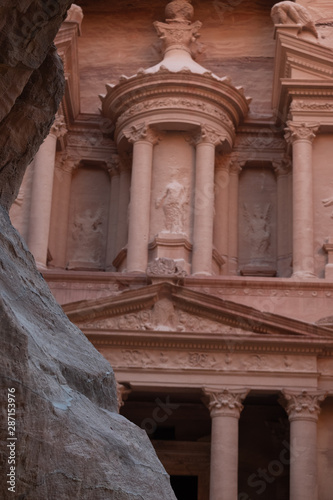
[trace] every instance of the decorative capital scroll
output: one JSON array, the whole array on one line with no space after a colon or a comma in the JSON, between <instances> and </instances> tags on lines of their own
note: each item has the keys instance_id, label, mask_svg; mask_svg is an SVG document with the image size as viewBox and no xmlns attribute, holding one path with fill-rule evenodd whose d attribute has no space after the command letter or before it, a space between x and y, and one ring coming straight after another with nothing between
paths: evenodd
<instances>
[{"instance_id":1,"label":"decorative capital scroll","mask_svg":"<svg viewBox=\"0 0 333 500\"><path fill-rule=\"evenodd\" d=\"M288 120L287 125L288 126L285 130L285 140L292 145L295 141L300 140L312 142L315 137L320 125L321 124L305 123L300 123L289 121Z\"/></svg>"},{"instance_id":2,"label":"decorative capital scroll","mask_svg":"<svg viewBox=\"0 0 333 500\"><path fill-rule=\"evenodd\" d=\"M289 155L286 154L280 161L273 161L272 165L276 176L281 176L286 175L290 173L292 169L292 161Z\"/></svg>"},{"instance_id":3,"label":"decorative capital scroll","mask_svg":"<svg viewBox=\"0 0 333 500\"><path fill-rule=\"evenodd\" d=\"M65 153L66 154L61 154L56 156L56 160L55 165L56 169L66 173L71 174L74 170L78 168L81 160L79 156L69 154Z\"/></svg>"},{"instance_id":4,"label":"decorative capital scroll","mask_svg":"<svg viewBox=\"0 0 333 500\"><path fill-rule=\"evenodd\" d=\"M326 397L327 393L323 391L319 391L303 390L299 392L290 391L286 390L282 390L282 396L279 401L280 403L285 409L289 417L289 421L298 420L308 420L317 421L320 411L320 405Z\"/></svg>"},{"instance_id":5,"label":"decorative capital scroll","mask_svg":"<svg viewBox=\"0 0 333 500\"><path fill-rule=\"evenodd\" d=\"M112 154L110 158L106 163L106 167L110 176L111 177L117 175L119 175L120 169L120 158L118 154Z\"/></svg>"},{"instance_id":6,"label":"decorative capital scroll","mask_svg":"<svg viewBox=\"0 0 333 500\"><path fill-rule=\"evenodd\" d=\"M68 131L66 125L65 120L63 115L56 114L56 116L50 130L50 134L55 136L57 138L63 137L67 132Z\"/></svg>"},{"instance_id":7,"label":"decorative capital scroll","mask_svg":"<svg viewBox=\"0 0 333 500\"><path fill-rule=\"evenodd\" d=\"M134 143L140 141L144 141L149 142L154 145L158 142L159 136L155 130L143 123L131 126L129 129L124 130L124 134L126 138L127 138L129 142Z\"/></svg>"},{"instance_id":8,"label":"decorative capital scroll","mask_svg":"<svg viewBox=\"0 0 333 500\"><path fill-rule=\"evenodd\" d=\"M124 406L124 402L127 400L128 396L132 391L130 384L118 383L117 381L117 396L118 408L118 412L119 412L121 407Z\"/></svg>"},{"instance_id":9,"label":"decorative capital scroll","mask_svg":"<svg viewBox=\"0 0 333 500\"><path fill-rule=\"evenodd\" d=\"M212 419L216 416L229 416L239 418L241 412L243 408L242 402L245 398L249 392L249 389L241 388L243 389L227 389L217 390L205 388L203 390L205 395L209 397L207 405L210 411Z\"/></svg>"},{"instance_id":10,"label":"decorative capital scroll","mask_svg":"<svg viewBox=\"0 0 333 500\"><path fill-rule=\"evenodd\" d=\"M206 124L201 124L200 131L193 136L190 141L193 145L197 145L202 143L211 144L215 146L220 144L227 138L215 129L211 127Z\"/></svg>"}]
</instances>

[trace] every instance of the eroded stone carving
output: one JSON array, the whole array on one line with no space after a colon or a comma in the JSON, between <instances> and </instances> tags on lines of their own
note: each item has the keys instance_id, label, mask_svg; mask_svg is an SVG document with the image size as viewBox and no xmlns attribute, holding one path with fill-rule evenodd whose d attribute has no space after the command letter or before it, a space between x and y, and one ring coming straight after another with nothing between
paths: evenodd
<instances>
[{"instance_id":1,"label":"eroded stone carving","mask_svg":"<svg viewBox=\"0 0 333 500\"><path fill-rule=\"evenodd\" d=\"M162 207L164 213L165 229L161 231L166 232L179 234L184 232L185 219L186 213L185 209L189 202L189 195L188 188L176 180L173 180L169 183L168 183L162 196L156 200L155 205L156 209Z\"/></svg>"},{"instance_id":2,"label":"eroded stone carving","mask_svg":"<svg viewBox=\"0 0 333 500\"><path fill-rule=\"evenodd\" d=\"M157 258L150 263L147 268L147 274L154 276L176 276L183 277L187 275L186 271L182 267L181 265L172 259L166 258Z\"/></svg>"},{"instance_id":3,"label":"eroded stone carving","mask_svg":"<svg viewBox=\"0 0 333 500\"><path fill-rule=\"evenodd\" d=\"M200 127L200 131L196 134L195 134L191 140L194 145L197 145L201 143L205 143L212 144L216 146L220 144L224 141L226 137L220 133L220 132L206 124L202 124Z\"/></svg>"},{"instance_id":4,"label":"eroded stone carving","mask_svg":"<svg viewBox=\"0 0 333 500\"><path fill-rule=\"evenodd\" d=\"M318 39L318 33L314 23L311 16L306 8L300 5L290 1L284 1L274 5L271 11L271 16L274 24L297 24L301 25L302 30L311 32Z\"/></svg>"},{"instance_id":5,"label":"eroded stone carving","mask_svg":"<svg viewBox=\"0 0 333 500\"><path fill-rule=\"evenodd\" d=\"M165 52L174 48L181 48L186 50L191 53L190 49L191 43L195 42L199 35L199 31L202 25L200 21L191 24L194 12L193 8L188 0L174 0L168 4L165 9L166 23L157 22L153 23L159 37L163 40L165 48Z\"/></svg>"},{"instance_id":6,"label":"eroded stone carving","mask_svg":"<svg viewBox=\"0 0 333 500\"><path fill-rule=\"evenodd\" d=\"M87 209L81 213L77 213L74 219L72 230L72 237L75 242L75 246L73 252L72 261L80 263L88 263L90 262L94 264L100 265L102 261L102 250L103 232L102 227L104 214L101 209L94 210L92 209Z\"/></svg>"},{"instance_id":7,"label":"eroded stone carving","mask_svg":"<svg viewBox=\"0 0 333 500\"><path fill-rule=\"evenodd\" d=\"M246 233L250 244L250 249L251 257L266 257L271 244L271 232L270 228L272 208L272 204L267 204L265 208L256 203L251 211L245 203L243 205L243 215L247 223Z\"/></svg>"}]
</instances>

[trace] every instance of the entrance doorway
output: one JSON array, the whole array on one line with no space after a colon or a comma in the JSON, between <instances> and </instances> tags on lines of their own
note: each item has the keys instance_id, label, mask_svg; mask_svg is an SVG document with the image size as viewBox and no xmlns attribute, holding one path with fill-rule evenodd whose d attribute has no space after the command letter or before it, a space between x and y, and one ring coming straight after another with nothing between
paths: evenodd
<instances>
[{"instance_id":1,"label":"entrance doorway","mask_svg":"<svg viewBox=\"0 0 333 500\"><path fill-rule=\"evenodd\" d=\"M171 475L170 479L171 485L173 489L178 500L198 500L198 476L173 475Z\"/></svg>"}]
</instances>

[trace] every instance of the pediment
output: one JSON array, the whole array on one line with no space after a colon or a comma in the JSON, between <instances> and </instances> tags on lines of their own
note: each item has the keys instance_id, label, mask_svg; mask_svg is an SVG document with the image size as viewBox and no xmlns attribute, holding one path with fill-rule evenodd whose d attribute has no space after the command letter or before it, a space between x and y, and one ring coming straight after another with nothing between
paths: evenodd
<instances>
[{"instance_id":1,"label":"pediment","mask_svg":"<svg viewBox=\"0 0 333 500\"><path fill-rule=\"evenodd\" d=\"M284 89L295 82L303 89L303 97L308 86L313 95L314 89L314 84L318 84L320 95L320 87L325 84L333 88L333 53L332 49L320 44L317 40L313 41L303 39L289 33L277 32L273 90L273 108L280 111L281 114L285 108L287 96Z\"/></svg>"},{"instance_id":2,"label":"pediment","mask_svg":"<svg viewBox=\"0 0 333 500\"><path fill-rule=\"evenodd\" d=\"M148 334L154 332L174 333L175 335L200 334L212 338L216 338L220 336L236 336L245 338L272 337L308 339L333 338L330 332L325 328L269 313L263 313L251 307L224 300L218 297L168 283L161 283L157 285L151 285L135 290L126 291L119 295L107 298L77 302L64 306L64 310L70 320L85 332L140 332Z\"/></svg>"}]
</instances>

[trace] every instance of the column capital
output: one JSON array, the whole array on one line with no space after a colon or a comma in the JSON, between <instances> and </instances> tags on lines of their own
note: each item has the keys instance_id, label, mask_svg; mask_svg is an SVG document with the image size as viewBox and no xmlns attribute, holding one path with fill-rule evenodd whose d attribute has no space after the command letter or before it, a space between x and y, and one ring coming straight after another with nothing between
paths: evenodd
<instances>
[{"instance_id":1,"label":"column capital","mask_svg":"<svg viewBox=\"0 0 333 500\"><path fill-rule=\"evenodd\" d=\"M119 175L120 169L120 158L118 154L112 154L110 158L106 163L106 167L108 172L111 178L112 177L118 175Z\"/></svg>"},{"instance_id":2,"label":"column capital","mask_svg":"<svg viewBox=\"0 0 333 500\"><path fill-rule=\"evenodd\" d=\"M145 123L139 123L141 124L131 126L129 129L124 130L124 134L130 143L134 143L139 141L148 142L154 145L160 140L159 133L158 135L157 131Z\"/></svg>"},{"instance_id":3,"label":"column capital","mask_svg":"<svg viewBox=\"0 0 333 500\"><path fill-rule=\"evenodd\" d=\"M124 402L127 400L128 396L132 391L130 384L126 383L118 383L117 381L116 386L117 394L118 412L119 412L121 407L124 406Z\"/></svg>"},{"instance_id":4,"label":"column capital","mask_svg":"<svg viewBox=\"0 0 333 500\"><path fill-rule=\"evenodd\" d=\"M319 128L320 124L316 123L311 123L297 122L287 121L287 128L285 128L285 139L288 143L292 144L296 141L302 140L303 141L307 141L312 143L313 139L314 139Z\"/></svg>"},{"instance_id":5,"label":"column capital","mask_svg":"<svg viewBox=\"0 0 333 500\"><path fill-rule=\"evenodd\" d=\"M66 125L65 120L63 115L56 114L55 119L51 127L49 134L50 134L56 137L57 139L66 135L67 131L68 131Z\"/></svg>"},{"instance_id":6,"label":"column capital","mask_svg":"<svg viewBox=\"0 0 333 500\"><path fill-rule=\"evenodd\" d=\"M55 165L56 169L60 170L66 173L70 173L71 174L79 165L81 160L78 156L74 156L66 154L65 154L58 157L56 159Z\"/></svg>"},{"instance_id":7,"label":"column capital","mask_svg":"<svg viewBox=\"0 0 333 500\"><path fill-rule=\"evenodd\" d=\"M289 174L292 170L292 161L289 155L286 154L281 160L272 162L273 168L276 175L278 177Z\"/></svg>"},{"instance_id":8,"label":"column capital","mask_svg":"<svg viewBox=\"0 0 333 500\"><path fill-rule=\"evenodd\" d=\"M289 421L298 420L306 420L317 421L320 411L320 404L323 402L327 395L326 391L301 390L303 391L291 391L283 389L282 392L282 396L279 400L280 404L284 407L289 417Z\"/></svg>"},{"instance_id":9,"label":"column capital","mask_svg":"<svg viewBox=\"0 0 333 500\"><path fill-rule=\"evenodd\" d=\"M212 127L211 127L206 124L200 124L200 130L193 135L190 140L191 143L196 146L203 143L212 145L215 147L222 143L226 138L226 136L222 134L218 131Z\"/></svg>"},{"instance_id":10,"label":"column capital","mask_svg":"<svg viewBox=\"0 0 333 500\"><path fill-rule=\"evenodd\" d=\"M209 397L209 400L206 405L210 411L212 418L216 416L228 416L233 417L238 419L243 408L242 402L245 398L249 392L249 389L244 388L240 389L215 389L203 388L204 395Z\"/></svg>"}]
</instances>

